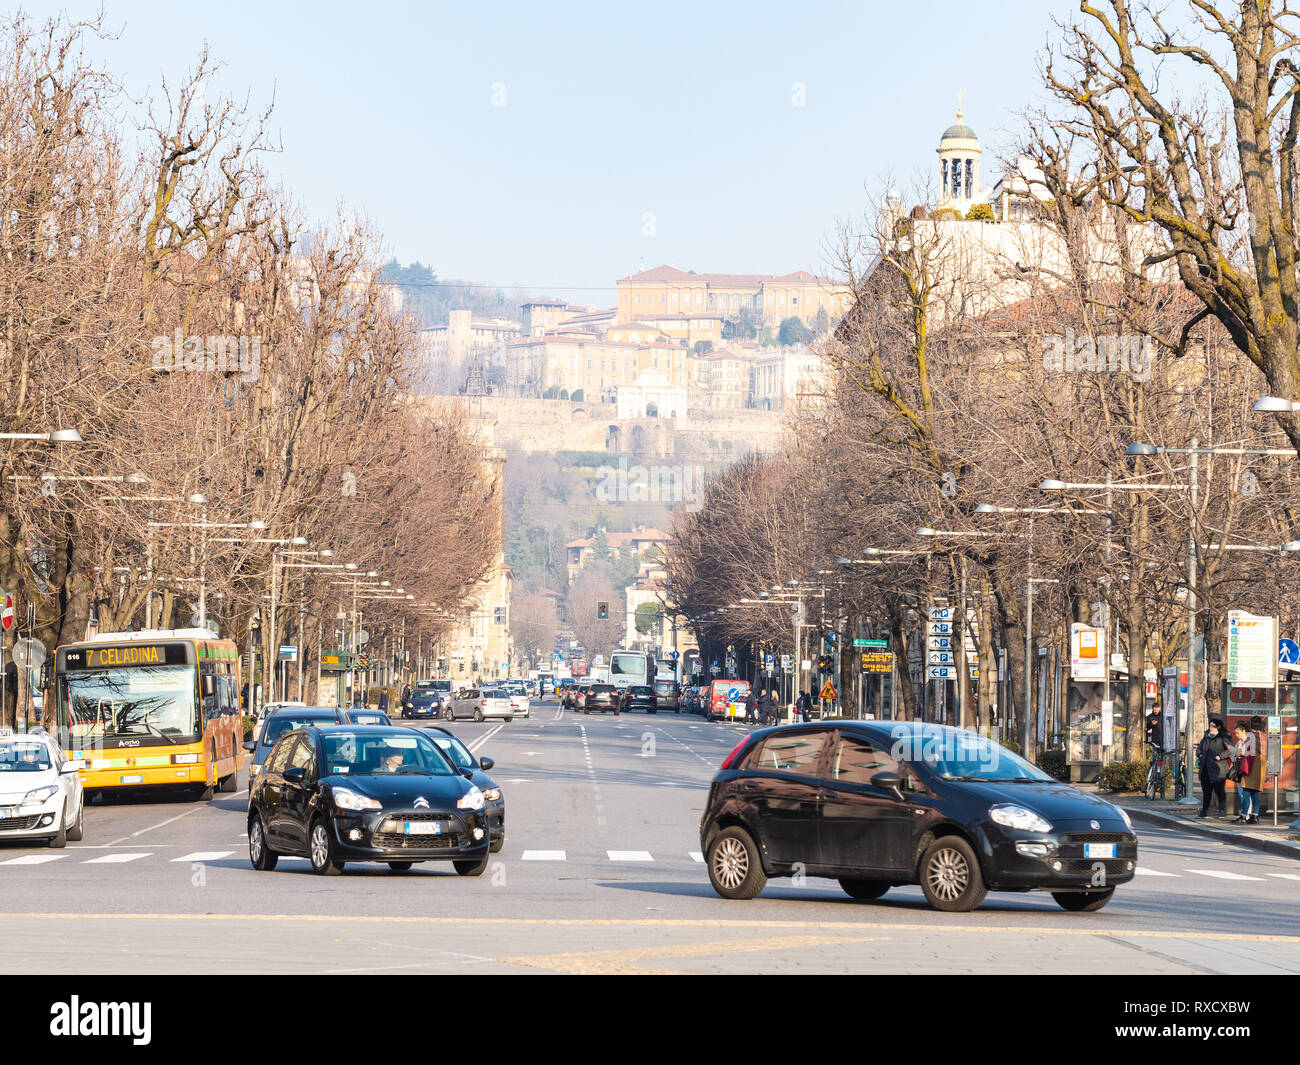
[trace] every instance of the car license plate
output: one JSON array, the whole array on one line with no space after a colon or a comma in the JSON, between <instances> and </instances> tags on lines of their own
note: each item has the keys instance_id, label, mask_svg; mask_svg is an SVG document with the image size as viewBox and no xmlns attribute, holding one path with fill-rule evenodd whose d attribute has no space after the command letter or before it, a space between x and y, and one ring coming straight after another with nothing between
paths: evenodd
<instances>
[{"instance_id":1,"label":"car license plate","mask_svg":"<svg viewBox=\"0 0 1300 1065\"><path fill-rule=\"evenodd\" d=\"M139 784L143 783L143 775L125 775L120 777L120 783L125 784Z\"/></svg>"},{"instance_id":2,"label":"car license plate","mask_svg":"<svg viewBox=\"0 0 1300 1065\"><path fill-rule=\"evenodd\" d=\"M1116 857L1116 844L1085 844L1085 858L1108 859L1112 859Z\"/></svg>"},{"instance_id":3,"label":"car license plate","mask_svg":"<svg viewBox=\"0 0 1300 1065\"><path fill-rule=\"evenodd\" d=\"M430 835L441 833L441 822L411 822L407 821L404 826L404 832L407 834Z\"/></svg>"}]
</instances>

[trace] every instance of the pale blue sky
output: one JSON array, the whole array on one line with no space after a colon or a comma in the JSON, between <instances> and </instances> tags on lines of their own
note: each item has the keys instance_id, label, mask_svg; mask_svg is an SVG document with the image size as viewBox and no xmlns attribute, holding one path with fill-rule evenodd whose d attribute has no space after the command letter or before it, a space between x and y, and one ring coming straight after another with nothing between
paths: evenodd
<instances>
[{"instance_id":1,"label":"pale blue sky","mask_svg":"<svg viewBox=\"0 0 1300 1065\"><path fill-rule=\"evenodd\" d=\"M148 0L102 0L109 27L122 29L120 40L93 46L136 95L156 91L161 75L176 81L192 66L204 40L225 64L221 85L259 105L276 96L275 126L285 151L269 163L312 218L330 218L339 202L374 221L398 259L431 264L440 275L523 285L584 303L611 304L617 277L664 262L703 272L824 271L823 244L838 219L859 212L889 172L906 182L934 170L938 136L953 119L958 88L965 92L965 116L985 147L985 177L996 153L1010 144L1018 111L1042 99L1034 62L1052 29L1050 16L1078 6L1065 0L871 2L607 3L446 3L228 2L206 5ZM76 17L94 15L100 0L63 4ZM642 235L645 213L653 213L654 236ZM494 106L494 86L504 89L504 106ZM804 106L796 106L796 83L804 85Z\"/></svg>"}]
</instances>

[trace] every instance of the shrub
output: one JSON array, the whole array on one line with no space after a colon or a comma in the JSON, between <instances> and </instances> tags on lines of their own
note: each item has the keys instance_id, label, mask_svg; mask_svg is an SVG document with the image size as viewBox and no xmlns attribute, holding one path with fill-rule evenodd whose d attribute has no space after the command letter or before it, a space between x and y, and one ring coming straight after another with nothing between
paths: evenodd
<instances>
[{"instance_id":1,"label":"shrub","mask_svg":"<svg viewBox=\"0 0 1300 1065\"><path fill-rule=\"evenodd\" d=\"M972 206L967 213L966 220L985 221L994 221L994 217L992 209L987 203L980 203Z\"/></svg>"},{"instance_id":2,"label":"shrub","mask_svg":"<svg viewBox=\"0 0 1300 1065\"><path fill-rule=\"evenodd\" d=\"M1020 742L1015 738L1009 736L999 741L1002 746L1013 753L1019 755L1022 749Z\"/></svg>"},{"instance_id":3,"label":"shrub","mask_svg":"<svg viewBox=\"0 0 1300 1065\"><path fill-rule=\"evenodd\" d=\"M1068 781L1068 769L1066 751L1057 749L1043 751L1038 755L1037 765L1054 778L1061 781Z\"/></svg>"},{"instance_id":4,"label":"shrub","mask_svg":"<svg viewBox=\"0 0 1300 1065\"><path fill-rule=\"evenodd\" d=\"M1145 788L1146 777L1151 765L1146 759L1133 762L1113 762L1102 767L1098 776L1098 784L1101 790L1113 792L1136 791L1140 792Z\"/></svg>"}]
</instances>

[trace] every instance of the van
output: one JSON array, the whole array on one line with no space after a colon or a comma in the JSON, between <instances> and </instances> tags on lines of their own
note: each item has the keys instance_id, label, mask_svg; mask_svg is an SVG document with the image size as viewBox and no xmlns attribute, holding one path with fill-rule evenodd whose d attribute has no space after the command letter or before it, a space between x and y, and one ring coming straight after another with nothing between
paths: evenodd
<instances>
[{"instance_id":1,"label":"van","mask_svg":"<svg viewBox=\"0 0 1300 1065\"><path fill-rule=\"evenodd\" d=\"M719 679L713 681L708 690L708 696L705 705L705 716L709 720L743 719L745 712L745 703L750 691L749 681L743 680L725 680Z\"/></svg>"}]
</instances>

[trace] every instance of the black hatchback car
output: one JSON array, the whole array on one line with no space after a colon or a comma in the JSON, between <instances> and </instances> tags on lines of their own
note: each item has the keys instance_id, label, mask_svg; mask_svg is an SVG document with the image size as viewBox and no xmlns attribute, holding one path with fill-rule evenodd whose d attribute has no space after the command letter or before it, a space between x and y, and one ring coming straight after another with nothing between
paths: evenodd
<instances>
[{"instance_id":1,"label":"black hatchback car","mask_svg":"<svg viewBox=\"0 0 1300 1065\"><path fill-rule=\"evenodd\" d=\"M621 692L621 711L628 712L635 710L641 710L647 713L653 714L657 713L658 705L654 689L647 685L630 685Z\"/></svg>"},{"instance_id":2,"label":"black hatchback car","mask_svg":"<svg viewBox=\"0 0 1300 1065\"><path fill-rule=\"evenodd\" d=\"M503 795L499 787L486 772L496 764L491 757L477 758L464 743L448 729L442 726L432 726L424 731L442 750L455 766L483 792L485 799L484 816L489 825L491 837L490 853L498 853L503 846L505 839L505 807Z\"/></svg>"},{"instance_id":3,"label":"black hatchback car","mask_svg":"<svg viewBox=\"0 0 1300 1065\"><path fill-rule=\"evenodd\" d=\"M835 879L854 898L875 899L896 885L920 884L928 902L939 911L967 911L979 906L988 890L1024 892L1045 889L1066 910L1095 911L1107 904L1117 886L1134 878L1138 842L1124 810L1060 782L986 737L952 727L911 722L840 721L762 729L749 735L727 758L713 780L699 830L710 882L722 897L752 899L771 877L804 874Z\"/></svg>"},{"instance_id":4,"label":"black hatchback car","mask_svg":"<svg viewBox=\"0 0 1300 1065\"><path fill-rule=\"evenodd\" d=\"M346 861L385 862L394 870L405 871L416 862L450 859L459 875L480 876L488 864L490 829L484 814L486 797L422 731L410 728L337 725L298 729L283 736L272 749L249 795L248 830L250 861L256 870L273 870L280 855L306 856L317 874L338 874Z\"/></svg>"},{"instance_id":5,"label":"black hatchback car","mask_svg":"<svg viewBox=\"0 0 1300 1065\"><path fill-rule=\"evenodd\" d=\"M620 693L614 685L603 683L593 683L587 688L585 697L579 705L585 715L598 710L603 714L611 710L617 715L620 711Z\"/></svg>"}]
</instances>

